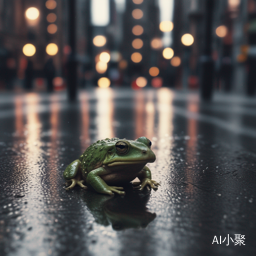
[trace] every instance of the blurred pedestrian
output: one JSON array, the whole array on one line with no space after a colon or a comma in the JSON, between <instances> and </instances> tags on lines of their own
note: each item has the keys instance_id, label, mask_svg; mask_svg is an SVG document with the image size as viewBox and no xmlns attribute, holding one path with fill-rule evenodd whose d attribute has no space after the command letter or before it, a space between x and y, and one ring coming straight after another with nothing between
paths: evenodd
<instances>
[{"instance_id":1,"label":"blurred pedestrian","mask_svg":"<svg viewBox=\"0 0 256 256\"><path fill-rule=\"evenodd\" d=\"M56 70L54 65L53 60L52 58L49 58L46 62L44 66L44 74L47 81L47 91L49 92L53 92L53 80L55 76Z\"/></svg>"},{"instance_id":2,"label":"blurred pedestrian","mask_svg":"<svg viewBox=\"0 0 256 256\"><path fill-rule=\"evenodd\" d=\"M27 66L25 70L25 75L24 86L26 90L31 90L33 86L33 79L34 73L33 66L33 62L29 59L27 63Z\"/></svg>"}]
</instances>

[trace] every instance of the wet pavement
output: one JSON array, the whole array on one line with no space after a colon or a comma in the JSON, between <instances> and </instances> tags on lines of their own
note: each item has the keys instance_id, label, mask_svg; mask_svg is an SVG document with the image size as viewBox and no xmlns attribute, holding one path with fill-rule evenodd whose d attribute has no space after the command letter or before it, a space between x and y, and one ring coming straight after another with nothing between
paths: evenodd
<instances>
[{"instance_id":1,"label":"wet pavement","mask_svg":"<svg viewBox=\"0 0 256 256\"><path fill-rule=\"evenodd\" d=\"M200 102L197 94L188 94L163 88L158 90L138 91L103 89L87 92L81 91L78 103L67 104L65 93L57 93L52 95L31 93L18 95L0 94L0 256L97 255L169 255L255 255L256 251L255 237L256 231L256 100L232 95L216 95L212 103ZM110 197L83 190L78 187L71 191L66 191L62 174L68 164L78 158L89 145L99 139L115 137L131 139L145 136L153 142L152 148L157 158L155 162L148 165L152 171L153 179L162 183L158 191L134 191L129 184L125 189L127 195Z\"/></svg>"}]
</instances>

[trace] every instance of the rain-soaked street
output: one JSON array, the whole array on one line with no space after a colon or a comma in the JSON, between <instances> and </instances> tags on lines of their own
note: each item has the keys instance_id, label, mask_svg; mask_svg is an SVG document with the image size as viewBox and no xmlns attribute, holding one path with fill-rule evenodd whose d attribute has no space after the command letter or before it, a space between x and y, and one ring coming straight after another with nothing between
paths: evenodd
<instances>
[{"instance_id":1,"label":"rain-soaked street","mask_svg":"<svg viewBox=\"0 0 256 256\"><path fill-rule=\"evenodd\" d=\"M156 255L186 256L197 255L255 255L256 211L256 104L255 99L232 95L217 94L211 103L200 102L198 94L189 94L166 89L134 91L108 88L80 92L78 103L67 103L65 93L43 94L32 93L20 94L3 93L0 97L0 256L96 255L112 256L123 255L147 256ZM147 165L151 169L153 178L162 184L157 191L136 191L127 184L125 196L116 195L112 197L77 188L66 192L63 176L63 172L68 164L79 157L90 144L100 139L116 137L134 140L144 135L152 141L152 149L156 155L156 161Z\"/></svg>"}]
</instances>

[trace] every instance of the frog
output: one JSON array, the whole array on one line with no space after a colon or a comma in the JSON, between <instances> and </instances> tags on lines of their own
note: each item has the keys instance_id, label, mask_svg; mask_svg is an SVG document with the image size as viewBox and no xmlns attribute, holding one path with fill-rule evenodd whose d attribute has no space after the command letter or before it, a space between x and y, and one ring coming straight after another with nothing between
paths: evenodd
<instances>
[{"instance_id":1,"label":"frog","mask_svg":"<svg viewBox=\"0 0 256 256\"><path fill-rule=\"evenodd\" d=\"M146 165L148 163L152 163L157 159L151 148L152 143L147 137L141 137L135 140L131 140L115 138L99 140L88 147L80 157L67 166L63 174L65 180L67 185L66 190L72 189L77 185L84 189L92 188L96 192L112 196L113 194L125 195L124 187L119 185L131 182L135 189L143 190L146 186L147 187L157 190L160 185L157 181L152 180L151 171ZM135 178L139 178L139 182L132 182Z\"/></svg>"}]
</instances>

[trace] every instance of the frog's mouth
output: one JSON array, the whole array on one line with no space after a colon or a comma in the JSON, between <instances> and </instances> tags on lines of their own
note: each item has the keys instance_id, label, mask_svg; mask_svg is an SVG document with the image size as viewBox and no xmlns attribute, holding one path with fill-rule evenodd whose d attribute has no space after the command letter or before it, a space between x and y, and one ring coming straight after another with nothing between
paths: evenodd
<instances>
[{"instance_id":1,"label":"frog's mouth","mask_svg":"<svg viewBox=\"0 0 256 256\"><path fill-rule=\"evenodd\" d=\"M141 164L145 164L149 161L121 161L117 162L113 162L108 164L107 166L112 166L127 165L132 165Z\"/></svg>"}]
</instances>

